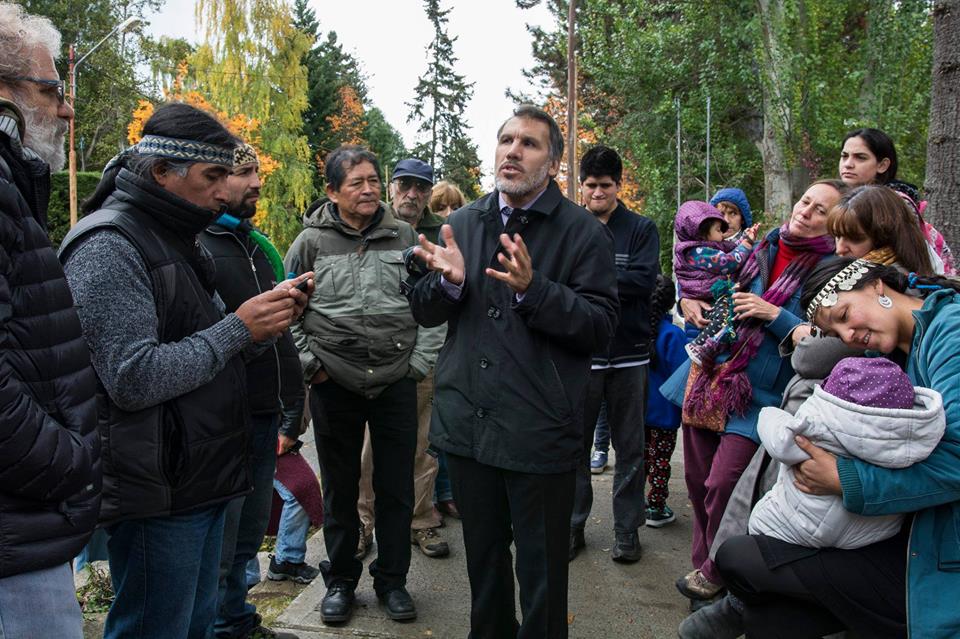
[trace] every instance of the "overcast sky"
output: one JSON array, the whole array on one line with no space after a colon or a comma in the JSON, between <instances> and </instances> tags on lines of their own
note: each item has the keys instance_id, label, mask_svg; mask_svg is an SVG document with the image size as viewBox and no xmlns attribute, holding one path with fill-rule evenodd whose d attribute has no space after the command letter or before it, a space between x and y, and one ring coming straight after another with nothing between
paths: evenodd
<instances>
[{"instance_id":1,"label":"overcast sky","mask_svg":"<svg viewBox=\"0 0 960 639\"><path fill-rule=\"evenodd\" d=\"M529 93L533 92L521 72L534 64L526 24L549 26L551 18L545 6L524 10L516 8L514 0L443 0L441 7L454 7L449 16L449 33L458 38L453 48L459 59L458 71L475 84L475 93L465 115L483 163L485 187L492 185L492 169L496 129L509 114L513 105L505 96L505 89ZM336 31L342 45L360 61L366 74L370 101L383 111L388 121L401 132L408 147L416 142L416 126L405 122L409 110L403 103L411 100L418 78L427 68L425 48L432 36L432 28L426 17L421 0L313 0L309 3L316 13L322 32ZM151 17L148 31L155 36L183 37L191 41L197 40L193 19L194 0L167 0L161 12Z\"/></svg>"}]
</instances>

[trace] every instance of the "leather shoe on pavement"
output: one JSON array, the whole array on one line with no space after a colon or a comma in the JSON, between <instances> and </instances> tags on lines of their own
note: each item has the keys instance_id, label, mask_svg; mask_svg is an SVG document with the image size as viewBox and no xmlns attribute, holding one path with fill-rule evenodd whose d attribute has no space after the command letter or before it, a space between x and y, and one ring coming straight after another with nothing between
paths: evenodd
<instances>
[{"instance_id":1,"label":"leather shoe on pavement","mask_svg":"<svg viewBox=\"0 0 960 639\"><path fill-rule=\"evenodd\" d=\"M585 547L584 529L571 529L570 533L569 548L569 555L568 560L571 561L578 555L579 551Z\"/></svg>"},{"instance_id":2,"label":"leather shoe on pavement","mask_svg":"<svg viewBox=\"0 0 960 639\"><path fill-rule=\"evenodd\" d=\"M334 583L327 591L321 603L321 619L325 624L338 623L344 623L348 621L352 615L355 597L353 588L347 584L341 583Z\"/></svg>"},{"instance_id":3,"label":"leather shoe on pavement","mask_svg":"<svg viewBox=\"0 0 960 639\"><path fill-rule=\"evenodd\" d=\"M396 621L407 621L415 619L417 615L416 607L411 597L404 587L400 587L378 595L378 597L385 607L389 618Z\"/></svg>"}]
</instances>

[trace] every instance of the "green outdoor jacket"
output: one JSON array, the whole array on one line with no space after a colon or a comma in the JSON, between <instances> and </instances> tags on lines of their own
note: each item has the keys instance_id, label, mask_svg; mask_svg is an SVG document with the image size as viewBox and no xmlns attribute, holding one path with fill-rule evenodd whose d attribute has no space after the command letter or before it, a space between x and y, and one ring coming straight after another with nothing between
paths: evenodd
<instances>
[{"instance_id":1,"label":"green outdoor jacket","mask_svg":"<svg viewBox=\"0 0 960 639\"><path fill-rule=\"evenodd\" d=\"M432 212L427 208L416 227L417 234L422 233L432 243L438 243L440 230L445 221L442 217Z\"/></svg>"},{"instance_id":2,"label":"green outdoor jacket","mask_svg":"<svg viewBox=\"0 0 960 639\"><path fill-rule=\"evenodd\" d=\"M304 315L291 329L299 351L305 379L308 383L321 368L336 382L351 391L373 399L389 385L406 376L420 380L434 367L443 339L443 329L421 329L414 320L406 298L401 294L400 283L406 276L401 250L416 244L416 233L410 225L395 217L389 205L381 203L382 220L361 232L343 223L332 202L322 200L313 204L304 217L304 229L291 246L285 258L285 269L296 274L314 270L316 287Z\"/></svg>"}]
</instances>

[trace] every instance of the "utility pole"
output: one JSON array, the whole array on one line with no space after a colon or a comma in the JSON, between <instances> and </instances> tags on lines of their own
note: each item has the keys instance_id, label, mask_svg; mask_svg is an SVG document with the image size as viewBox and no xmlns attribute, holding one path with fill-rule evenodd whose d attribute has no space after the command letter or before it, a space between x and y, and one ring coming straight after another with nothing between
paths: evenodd
<instances>
[{"instance_id":1,"label":"utility pole","mask_svg":"<svg viewBox=\"0 0 960 639\"><path fill-rule=\"evenodd\" d=\"M567 198L576 203L577 181L577 160L576 156L577 146L577 89L576 82L577 78L575 48L575 28L576 0L569 0L568 23L568 36L567 40L568 54L567 58L568 70L567 113L567 131L568 135L567 146Z\"/></svg>"}]
</instances>

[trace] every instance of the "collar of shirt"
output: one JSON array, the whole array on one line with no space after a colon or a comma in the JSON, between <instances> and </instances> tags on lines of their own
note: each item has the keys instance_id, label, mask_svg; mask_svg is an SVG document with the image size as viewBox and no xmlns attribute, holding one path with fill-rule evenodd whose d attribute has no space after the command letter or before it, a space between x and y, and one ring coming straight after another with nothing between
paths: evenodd
<instances>
[{"instance_id":1,"label":"collar of shirt","mask_svg":"<svg viewBox=\"0 0 960 639\"><path fill-rule=\"evenodd\" d=\"M506 203L502 193L498 193L499 206L504 226L506 226L510 216L515 209L516 208L527 210L536 203L546 190L546 187L518 207L512 207Z\"/></svg>"}]
</instances>

